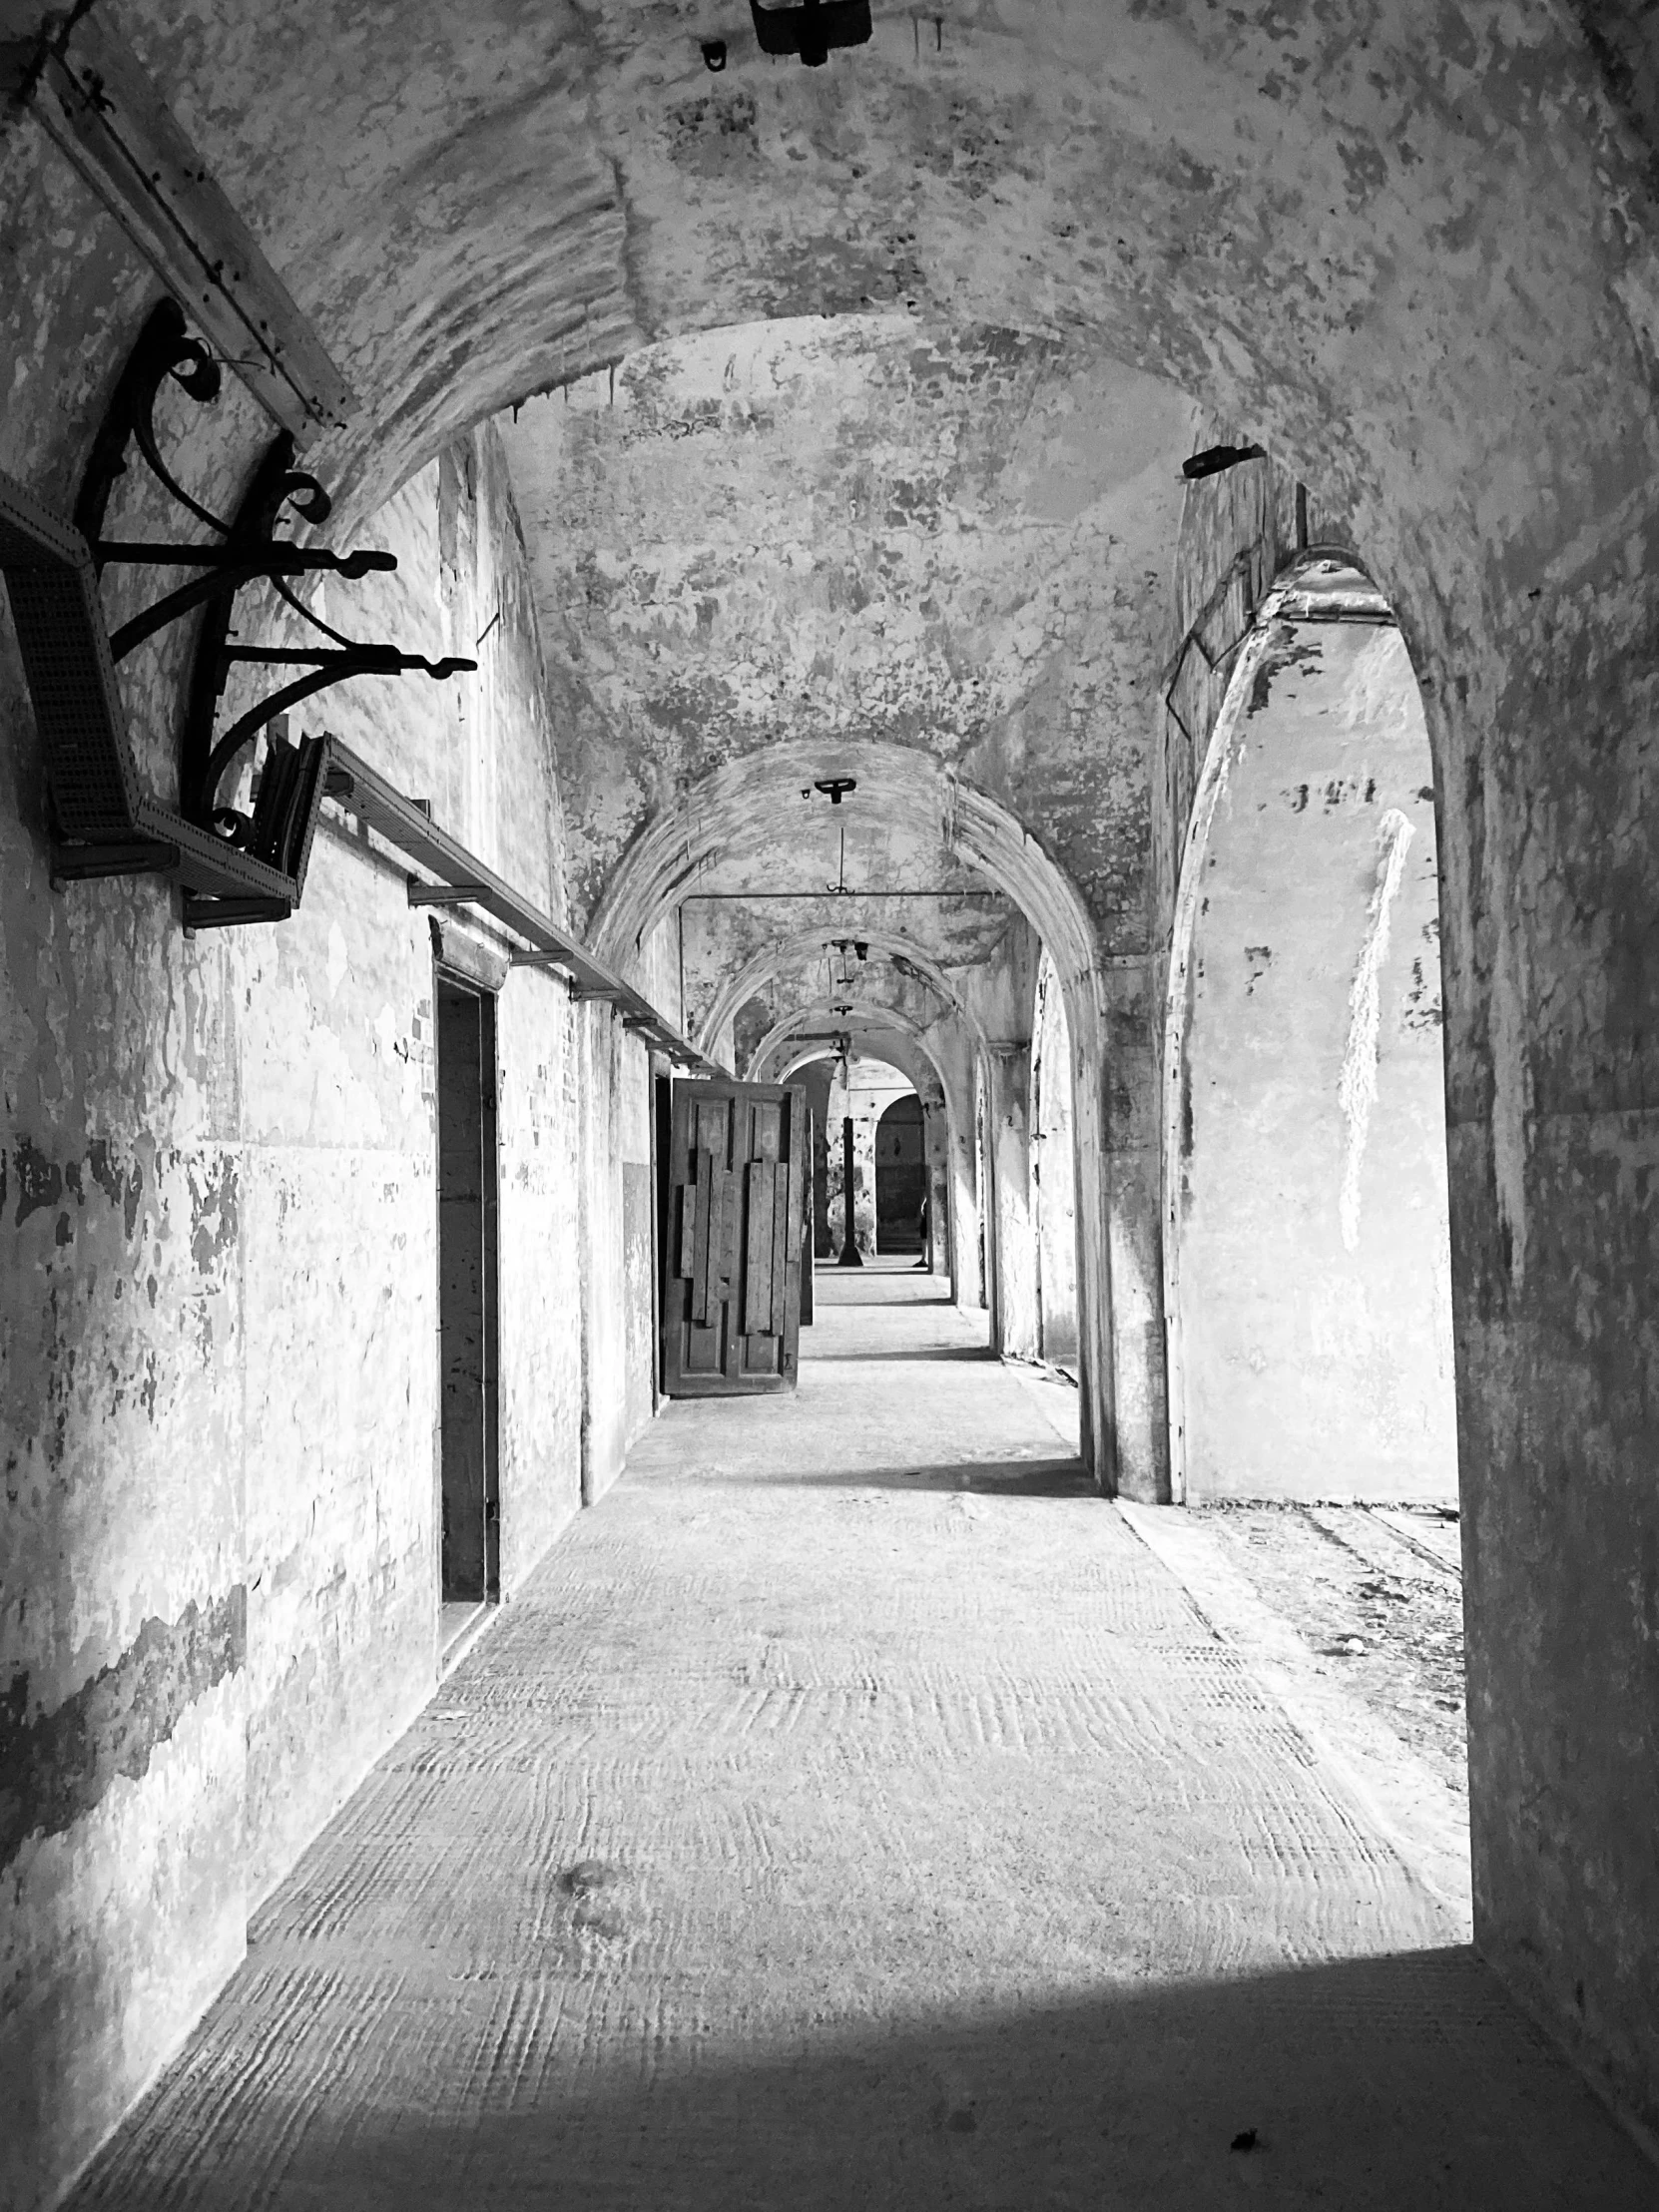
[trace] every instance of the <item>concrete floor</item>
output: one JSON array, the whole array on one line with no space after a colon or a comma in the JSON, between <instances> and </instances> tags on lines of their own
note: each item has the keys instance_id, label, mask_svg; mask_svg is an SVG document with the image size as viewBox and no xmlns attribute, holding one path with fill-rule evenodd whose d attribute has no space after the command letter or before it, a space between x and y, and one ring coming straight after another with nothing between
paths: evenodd
<instances>
[{"instance_id":1,"label":"concrete floor","mask_svg":"<svg viewBox=\"0 0 1659 2212\"><path fill-rule=\"evenodd\" d=\"M982 1331L911 1273L825 1274L798 1397L676 1405L643 1441L621 1486L577 1524L255 1922L247 1966L73 2201L134 2211L543 2207L598 2212L1106 2207L1596 2208L1659 2206L1659 2178L1457 1939L1459 1916L1420 1881L1123 1515L1085 1492L1030 1382L982 1356Z\"/></svg>"}]
</instances>

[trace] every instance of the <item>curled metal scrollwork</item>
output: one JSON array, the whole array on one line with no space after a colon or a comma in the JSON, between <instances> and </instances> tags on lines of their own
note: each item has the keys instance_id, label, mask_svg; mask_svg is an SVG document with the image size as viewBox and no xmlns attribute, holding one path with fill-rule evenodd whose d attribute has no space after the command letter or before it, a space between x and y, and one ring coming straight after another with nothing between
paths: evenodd
<instances>
[{"instance_id":1,"label":"curled metal scrollwork","mask_svg":"<svg viewBox=\"0 0 1659 2212\"><path fill-rule=\"evenodd\" d=\"M122 373L87 464L74 516L100 574L110 563L196 572L112 633L109 643L114 662L189 613L202 609L179 743L180 812L234 845L258 853L261 837L260 809L253 816L220 801L220 791L240 756L275 718L310 695L356 675L419 672L439 680L477 667L471 659L436 660L349 638L309 610L292 586L303 575L332 574L347 580L396 569L395 555L369 549L340 554L277 535L286 515L314 528L328 520L332 501L319 479L296 467L293 438L284 431L269 445L231 522L220 518L181 484L161 452L153 417L164 381L169 377L197 403L211 404L223 388L221 366L201 339L190 335L182 309L170 298L153 310ZM173 502L213 534L214 542L181 544L111 539L104 534L110 503L134 447ZM323 650L299 651L233 644L237 593L253 582L267 583L296 616L331 641ZM215 727L228 678L239 663L304 670L219 733Z\"/></svg>"}]
</instances>

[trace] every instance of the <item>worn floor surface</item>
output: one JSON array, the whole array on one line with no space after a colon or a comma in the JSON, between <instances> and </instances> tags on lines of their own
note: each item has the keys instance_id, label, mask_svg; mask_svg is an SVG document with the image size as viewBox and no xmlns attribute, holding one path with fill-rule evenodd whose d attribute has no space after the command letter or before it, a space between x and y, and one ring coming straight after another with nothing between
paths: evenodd
<instances>
[{"instance_id":1,"label":"worn floor surface","mask_svg":"<svg viewBox=\"0 0 1659 2212\"><path fill-rule=\"evenodd\" d=\"M1078 2207L1574 2208L1605 2212L1659 2204L1655 2174L1506 2001L1437 1906L1116 1509L1085 1493L1030 1387L978 1352L974 1323L921 1297L924 1278L820 1276L820 1316L798 1398L680 1405L654 1427L620 1486L582 1521L258 1918L247 1965L76 2200L131 2211L545 2207L587 2212Z\"/></svg>"}]
</instances>

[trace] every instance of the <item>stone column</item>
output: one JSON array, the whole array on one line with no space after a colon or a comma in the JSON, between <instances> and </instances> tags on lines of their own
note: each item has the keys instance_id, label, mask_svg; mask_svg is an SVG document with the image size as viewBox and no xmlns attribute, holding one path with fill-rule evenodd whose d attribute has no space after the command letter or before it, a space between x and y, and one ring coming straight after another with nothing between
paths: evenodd
<instances>
[{"instance_id":1,"label":"stone column","mask_svg":"<svg viewBox=\"0 0 1659 2212\"><path fill-rule=\"evenodd\" d=\"M1030 1046L1027 1040L993 1042L990 1047L991 1084L987 1136L994 1155L997 1295L995 1309L996 1349L1004 1355L1035 1360L1039 1354L1036 1236L1031 1207L1030 1154Z\"/></svg>"}]
</instances>

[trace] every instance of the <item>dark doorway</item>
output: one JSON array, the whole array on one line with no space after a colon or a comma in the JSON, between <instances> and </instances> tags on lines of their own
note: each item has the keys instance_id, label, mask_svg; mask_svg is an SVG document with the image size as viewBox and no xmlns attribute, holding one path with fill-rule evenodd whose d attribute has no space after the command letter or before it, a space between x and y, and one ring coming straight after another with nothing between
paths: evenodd
<instances>
[{"instance_id":1,"label":"dark doorway","mask_svg":"<svg viewBox=\"0 0 1659 2212\"><path fill-rule=\"evenodd\" d=\"M918 1095L911 1093L894 1101L880 1116L875 1133L874 1162L877 1254L912 1255L924 1252L927 1241L923 1213L927 1190L922 1107Z\"/></svg>"},{"instance_id":2,"label":"dark doorway","mask_svg":"<svg viewBox=\"0 0 1659 2212\"><path fill-rule=\"evenodd\" d=\"M500 1594L497 1468L497 1186L494 997L440 970L435 982L439 1311L439 1495L441 1535L441 1650L449 1651L482 1607Z\"/></svg>"}]
</instances>

